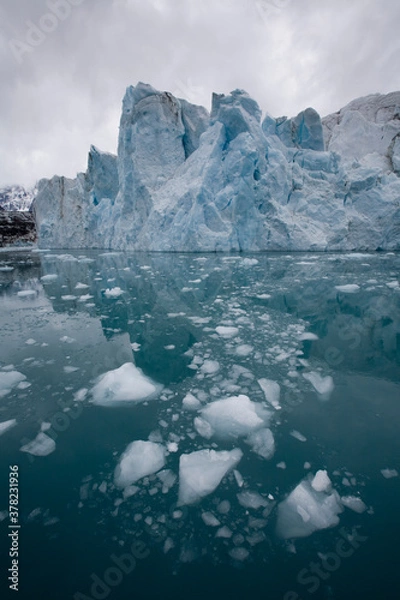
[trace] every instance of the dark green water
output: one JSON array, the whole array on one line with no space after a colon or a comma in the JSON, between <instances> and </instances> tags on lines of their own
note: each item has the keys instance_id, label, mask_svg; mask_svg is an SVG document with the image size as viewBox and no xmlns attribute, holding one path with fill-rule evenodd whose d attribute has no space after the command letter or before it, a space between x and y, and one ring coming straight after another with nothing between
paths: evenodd
<instances>
[{"instance_id":1,"label":"dark green water","mask_svg":"<svg viewBox=\"0 0 400 600\"><path fill-rule=\"evenodd\" d=\"M17 253L0 253L0 424L14 418L18 423L0 436L0 498L1 598L42 599L235 599L398 599L400 591L399 508L400 477L384 478L382 469L400 470L400 319L399 256L391 254L361 255L277 254L246 256L86 253ZM170 449L165 466L178 476L180 454L203 449L229 450L238 446L244 454L237 468L245 481L241 490L231 471L213 492L194 505L177 508L179 478L165 494L156 473L137 482L138 492L125 500L114 484L114 471L124 449L134 440L147 440L150 434ZM241 438L230 442L200 437L193 424L196 413L182 410L182 400L189 391L206 403L240 393L261 404L266 399L257 381L263 377L279 383L281 410L273 411L271 425L277 450L270 460L261 459ZM310 473L325 469L340 496L359 496L368 508L361 514L345 508L336 527L320 530L305 538L284 540L276 534L277 506ZM145 403L120 407L103 407L92 404L90 392L98 376L127 362L134 362L148 377L165 386L160 396ZM9 546L8 481L10 464L19 468L19 594L8 590ZM41 429L55 442L55 449L46 456L36 456L19 450L37 436ZM268 510L242 507L236 495L245 489L272 496ZM211 511L233 534L229 539L215 537L217 528L204 525L202 512ZM333 390L323 398L305 376L312 372L333 380ZM122 572L116 561L133 550L137 558ZM26 378L7 389L4 374L18 372ZM237 335L225 339L215 331L220 325L238 328ZM340 540L355 533L346 556L339 556ZM231 558L235 547L247 550L244 561ZM203 369L204 361L218 362L215 374ZM104 290L120 287L122 294L109 298ZM230 501L228 512L219 512L220 501ZM87 388L87 397L76 401L76 392ZM292 431L300 432L306 441L293 438Z\"/></svg>"}]
</instances>

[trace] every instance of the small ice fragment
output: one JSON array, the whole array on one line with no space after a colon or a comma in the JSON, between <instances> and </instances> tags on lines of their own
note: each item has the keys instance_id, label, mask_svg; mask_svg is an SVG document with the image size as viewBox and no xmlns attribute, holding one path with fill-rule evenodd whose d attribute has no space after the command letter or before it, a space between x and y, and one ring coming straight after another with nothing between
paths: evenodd
<instances>
[{"instance_id":1,"label":"small ice fragment","mask_svg":"<svg viewBox=\"0 0 400 600\"><path fill-rule=\"evenodd\" d=\"M301 442L306 442L307 440L307 438L299 432L295 430L292 430L290 433L290 435Z\"/></svg>"},{"instance_id":2,"label":"small ice fragment","mask_svg":"<svg viewBox=\"0 0 400 600\"><path fill-rule=\"evenodd\" d=\"M249 555L249 552L243 547L238 547L231 550L230 549L229 555L235 560L239 561L243 561L247 559Z\"/></svg>"},{"instance_id":3,"label":"small ice fragment","mask_svg":"<svg viewBox=\"0 0 400 600\"><path fill-rule=\"evenodd\" d=\"M209 360L205 360L200 369L203 374L213 375L219 371L220 367L219 363L217 361Z\"/></svg>"},{"instance_id":4,"label":"small ice fragment","mask_svg":"<svg viewBox=\"0 0 400 600\"><path fill-rule=\"evenodd\" d=\"M316 391L320 396L322 400L329 400L330 397L334 389L334 383L331 376L322 377L318 372L313 371L308 373L303 373L303 377L310 382Z\"/></svg>"},{"instance_id":5,"label":"small ice fragment","mask_svg":"<svg viewBox=\"0 0 400 600\"><path fill-rule=\"evenodd\" d=\"M175 442L169 442L167 445L167 450L171 453L177 453L179 448L177 443Z\"/></svg>"},{"instance_id":6,"label":"small ice fragment","mask_svg":"<svg viewBox=\"0 0 400 600\"><path fill-rule=\"evenodd\" d=\"M61 342L70 344L75 342L76 341L75 339L68 336L64 336L60 338L60 340Z\"/></svg>"},{"instance_id":7,"label":"small ice fragment","mask_svg":"<svg viewBox=\"0 0 400 600\"><path fill-rule=\"evenodd\" d=\"M278 468L284 470L287 468L286 465L287 464L283 461L279 463L275 466Z\"/></svg>"},{"instance_id":8,"label":"small ice fragment","mask_svg":"<svg viewBox=\"0 0 400 600\"><path fill-rule=\"evenodd\" d=\"M89 285L79 282L78 282L75 287L75 289L79 290L88 289L89 287Z\"/></svg>"},{"instance_id":9,"label":"small ice fragment","mask_svg":"<svg viewBox=\"0 0 400 600\"><path fill-rule=\"evenodd\" d=\"M335 286L335 289L342 293L345 293L350 294L359 292L360 288L360 286L356 284L346 284L348 285L343 285Z\"/></svg>"},{"instance_id":10,"label":"small ice fragment","mask_svg":"<svg viewBox=\"0 0 400 600\"><path fill-rule=\"evenodd\" d=\"M17 423L16 419L13 419L3 422L0 423L0 436L5 433L16 425Z\"/></svg>"},{"instance_id":11,"label":"small ice fragment","mask_svg":"<svg viewBox=\"0 0 400 600\"><path fill-rule=\"evenodd\" d=\"M243 344L236 347L235 352L236 355L242 357L246 357L250 355L253 352L254 348L253 346L247 344Z\"/></svg>"},{"instance_id":12,"label":"small ice fragment","mask_svg":"<svg viewBox=\"0 0 400 600\"><path fill-rule=\"evenodd\" d=\"M319 339L317 335L310 332L305 332L301 334L299 338L300 341L315 341Z\"/></svg>"},{"instance_id":13,"label":"small ice fragment","mask_svg":"<svg viewBox=\"0 0 400 600\"><path fill-rule=\"evenodd\" d=\"M341 497L341 501L344 506L360 514L361 514L367 510L367 507L360 497L353 496L343 496L345 497Z\"/></svg>"},{"instance_id":14,"label":"small ice fragment","mask_svg":"<svg viewBox=\"0 0 400 600\"><path fill-rule=\"evenodd\" d=\"M332 484L326 470L318 470L311 483L313 489L318 492L329 492L332 488Z\"/></svg>"},{"instance_id":15,"label":"small ice fragment","mask_svg":"<svg viewBox=\"0 0 400 600\"><path fill-rule=\"evenodd\" d=\"M53 452L56 448L56 444L54 440L41 431L35 439L20 448L21 451L31 454L35 456L46 456Z\"/></svg>"},{"instance_id":16,"label":"small ice fragment","mask_svg":"<svg viewBox=\"0 0 400 600\"><path fill-rule=\"evenodd\" d=\"M236 336L239 334L239 330L237 327L219 326L217 328L216 326L216 331L220 337L222 337L228 339Z\"/></svg>"},{"instance_id":17,"label":"small ice fragment","mask_svg":"<svg viewBox=\"0 0 400 600\"><path fill-rule=\"evenodd\" d=\"M88 393L88 389L87 388L83 388L74 393L73 400L76 402L80 402L84 401Z\"/></svg>"},{"instance_id":18,"label":"small ice fragment","mask_svg":"<svg viewBox=\"0 0 400 600\"><path fill-rule=\"evenodd\" d=\"M386 469L382 469L381 472L384 478L388 479L398 477L398 471L394 469L384 468Z\"/></svg>"},{"instance_id":19,"label":"small ice fragment","mask_svg":"<svg viewBox=\"0 0 400 600\"><path fill-rule=\"evenodd\" d=\"M21 298L29 298L36 297L37 295L37 291L35 290L23 290L18 292L17 291L17 296Z\"/></svg>"},{"instance_id":20,"label":"small ice fragment","mask_svg":"<svg viewBox=\"0 0 400 600\"><path fill-rule=\"evenodd\" d=\"M231 508L231 505L229 501L227 500L223 500L225 501L222 501L218 504L217 509L220 514L228 514Z\"/></svg>"},{"instance_id":21,"label":"small ice fragment","mask_svg":"<svg viewBox=\"0 0 400 600\"><path fill-rule=\"evenodd\" d=\"M244 481L244 480L241 474L238 470L235 469L233 472L236 482L239 488L243 487Z\"/></svg>"},{"instance_id":22,"label":"small ice fragment","mask_svg":"<svg viewBox=\"0 0 400 600\"><path fill-rule=\"evenodd\" d=\"M175 545L173 540L169 537L165 540L163 550L164 554L167 554Z\"/></svg>"},{"instance_id":23,"label":"small ice fragment","mask_svg":"<svg viewBox=\"0 0 400 600\"><path fill-rule=\"evenodd\" d=\"M204 421L207 422L216 435L223 439L231 439L250 434L251 432L264 426L268 423L270 415L267 411L262 409L262 406L251 401L248 396L242 395L235 397L231 397L221 400L214 401L201 410L201 425L205 429ZM195 418L195 423L196 429L199 424L199 418L197 418L197 426Z\"/></svg>"},{"instance_id":24,"label":"small ice fragment","mask_svg":"<svg viewBox=\"0 0 400 600\"><path fill-rule=\"evenodd\" d=\"M305 462L303 466L304 469L307 470L311 469L311 463L309 462Z\"/></svg>"},{"instance_id":25,"label":"small ice fragment","mask_svg":"<svg viewBox=\"0 0 400 600\"><path fill-rule=\"evenodd\" d=\"M164 345L164 349L168 351L171 351L175 349L175 345L171 345L173 344L165 346Z\"/></svg>"},{"instance_id":26,"label":"small ice fragment","mask_svg":"<svg viewBox=\"0 0 400 600\"><path fill-rule=\"evenodd\" d=\"M258 383L264 393L265 398L267 402L273 406L277 410L282 409L279 403L280 397L280 392L281 392L279 384L277 382L264 378L258 380Z\"/></svg>"},{"instance_id":27,"label":"small ice fragment","mask_svg":"<svg viewBox=\"0 0 400 600\"><path fill-rule=\"evenodd\" d=\"M63 369L66 374L69 374L77 371L80 369L77 367L69 366L65 366Z\"/></svg>"},{"instance_id":28,"label":"small ice fragment","mask_svg":"<svg viewBox=\"0 0 400 600\"><path fill-rule=\"evenodd\" d=\"M105 290L104 294L106 297L107 298L118 298L125 292L119 287L113 287L115 288L107 289Z\"/></svg>"},{"instance_id":29,"label":"small ice fragment","mask_svg":"<svg viewBox=\"0 0 400 600\"><path fill-rule=\"evenodd\" d=\"M264 293L265 294L260 294L256 295L256 298L262 300L267 300L271 298L272 296L270 294Z\"/></svg>"},{"instance_id":30,"label":"small ice fragment","mask_svg":"<svg viewBox=\"0 0 400 600\"><path fill-rule=\"evenodd\" d=\"M247 491L248 490L238 493L237 496L240 505L247 508L257 509L261 507L268 507L269 503L266 499L257 492Z\"/></svg>"},{"instance_id":31,"label":"small ice fragment","mask_svg":"<svg viewBox=\"0 0 400 600\"><path fill-rule=\"evenodd\" d=\"M216 535L215 537L219 538L228 539L232 537L232 531L226 526L224 526L217 530Z\"/></svg>"},{"instance_id":32,"label":"small ice fragment","mask_svg":"<svg viewBox=\"0 0 400 600\"><path fill-rule=\"evenodd\" d=\"M105 494L107 490L107 482L105 481L103 481L100 485L98 489L101 492L99 493Z\"/></svg>"},{"instance_id":33,"label":"small ice fragment","mask_svg":"<svg viewBox=\"0 0 400 600\"><path fill-rule=\"evenodd\" d=\"M263 428L252 433L247 437L245 441L249 444L254 452L266 460L271 459L275 452L275 443L273 435L271 430L267 428Z\"/></svg>"},{"instance_id":34,"label":"small ice fragment","mask_svg":"<svg viewBox=\"0 0 400 600\"><path fill-rule=\"evenodd\" d=\"M54 281L58 279L58 275L56 274L48 274L43 276L39 279L44 283Z\"/></svg>"},{"instance_id":35,"label":"small ice fragment","mask_svg":"<svg viewBox=\"0 0 400 600\"><path fill-rule=\"evenodd\" d=\"M193 394L189 393L187 393L182 402L183 408L186 410L191 410L195 411L199 409L201 407L201 403Z\"/></svg>"},{"instance_id":36,"label":"small ice fragment","mask_svg":"<svg viewBox=\"0 0 400 600\"><path fill-rule=\"evenodd\" d=\"M220 521L216 518L214 514L208 511L204 512L203 512L201 516L204 523L208 526L214 527L218 527L221 525Z\"/></svg>"},{"instance_id":37,"label":"small ice fragment","mask_svg":"<svg viewBox=\"0 0 400 600\"><path fill-rule=\"evenodd\" d=\"M2 371L0 374L0 398L8 394L23 381L26 380L26 376L21 373L17 371Z\"/></svg>"},{"instance_id":38,"label":"small ice fragment","mask_svg":"<svg viewBox=\"0 0 400 600\"><path fill-rule=\"evenodd\" d=\"M28 345L33 345L37 343L35 339L31 338L27 340L26 340L25 344Z\"/></svg>"}]
</instances>

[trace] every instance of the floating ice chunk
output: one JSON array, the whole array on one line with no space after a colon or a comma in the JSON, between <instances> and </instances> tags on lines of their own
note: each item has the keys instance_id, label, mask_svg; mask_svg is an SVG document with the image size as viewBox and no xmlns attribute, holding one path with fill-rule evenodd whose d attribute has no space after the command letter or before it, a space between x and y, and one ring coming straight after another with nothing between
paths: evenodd
<instances>
[{"instance_id":1,"label":"floating ice chunk","mask_svg":"<svg viewBox=\"0 0 400 600\"><path fill-rule=\"evenodd\" d=\"M220 514L228 514L231 508L231 504L230 504L229 500L223 500L225 501L221 501L217 507L217 509Z\"/></svg>"},{"instance_id":2,"label":"floating ice chunk","mask_svg":"<svg viewBox=\"0 0 400 600\"><path fill-rule=\"evenodd\" d=\"M167 554L175 545L173 540L171 540L173 539L169 537L165 540L163 550L164 554Z\"/></svg>"},{"instance_id":3,"label":"floating ice chunk","mask_svg":"<svg viewBox=\"0 0 400 600\"><path fill-rule=\"evenodd\" d=\"M311 482L311 485L314 490L318 492L330 492L332 488L332 483L328 475L326 470L318 470L316 474Z\"/></svg>"},{"instance_id":4,"label":"floating ice chunk","mask_svg":"<svg viewBox=\"0 0 400 600\"><path fill-rule=\"evenodd\" d=\"M225 475L239 463L243 455L241 449L236 449L229 451L217 451L208 449L204 449L188 454L184 454L180 456L179 477L179 505L185 505L194 503L213 492L218 486Z\"/></svg>"},{"instance_id":5,"label":"floating ice chunk","mask_svg":"<svg viewBox=\"0 0 400 600\"><path fill-rule=\"evenodd\" d=\"M75 289L80 290L88 289L89 287L89 285L79 282L78 282L75 287Z\"/></svg>"},{"instance_id":6,"label":"floating ice chunk","mask_svg":"<svg viewBox=\"0 0 400 600\"><path fill-rule=\"evenodd\" d=\"M247 344L243 344L236 347L235 352L236 355L242 357L246 357L250 355L253 352L254 348L253 346Z\"/></svg>"},{"instance_id":7,"label":"floating ice chunk","mask_svg":"<svg viewBox=\"0 0 400 600\"><path fill-rule=\"evenodd\" d=\"M10 420L0 423L0 436L15 426L16 426L17 422L16 419L11 419L13 420Z\"/></svg>"},{"instance_id":8,"label":"floating ice chunk","mask_svg":"<svg viewBox=\"0 0 400 600\"><path fill-rule=\"evenodd\" d=\"M79 368L78 367L68 366L64 366L64 368L63 369L66 374L70 374L79 370Z\"/></svg>"},{"instance_id":9,"label":"floating ice chunk","mask_svg":"<svg viewBox=\"0 0 400 600\"><path fill-rule=\"evenodd\" d=\"M208 526L214 527L218 527L222 524L220 522L215 516L212 512L206 511L208 512L203 512L201 516L204 523Z\"/></svg>"},{"instance_id":10,"label":"floating ice chunk","mask_svg":"<svg viewBox=\"0 0 400 600\"><path fill-rule=\"evenodd\" d=\"M356 284L346 284L348 285L343 285L335 286L335 289L342 293L353 294L351 293L356 293L360 291L360 286Z\"/></svg>"},{"instance_id":11,"label":"floating ice chunk","mask_svg":"<svg viewBox=\"0 0 400 600\"><path fill-rule=\"evenodd\" d=\"M400 286L398 281L392 281L387 283L386 282L387 287L388 287L392 289L396 289L400 287Z\"/></svg>"},{"instance_id":12,"label":"floating ice chunk","mask_svg":"<svg viewBox=\"0 0 400 600\"><path fill-rule=\"evenodd\" d=\"M204 419L200 417L196 417L194 420L194 426L197 432L203 437L207 439L209 439L213 436L214 432L213 428L212 427L209 422Z\"/></svg>"},{"instance_id":13,"label":"floating ice chunk","mask_svg":"<svg viewBox=\"0 0 400 600\"><path fill-rule=\"evenodd\" d=\"M282 409L279 403L280 397L280 392L281 392L279 384L277 382L264 378L258 380L258 383L264 393L265 398L267 402L273 406L277 410Z\"/></svg>"},{"instance_id":14,"label":"floating ice chunk","mask_svg":"<svg viewBox=\"0 0 400 600\"><path fill-rule=\"evenodd\" d=\"M17 296L21 298L29 298L36 297L37 295L37 291L35 290L22 290L18 292L17 291Z\"/></svg>"},{"instance_id":15,"label":"floating ice chunk","mask_svg":"<svg viewBox=\"0 0 400 600\"><path fill-rule=\"evenodd\" d=\"M267 428L263 428L250 434L245 441L251 446L252 450L260 456L268 460L274 455L275 451L275 443L273 434L271 430Z\"/></svg>"},{"instance_id":16,"label":"floating ice chunk","mask_svg":"<svg viewBox=\"0 0 400 600\"><path fill-rule=\"evenodd\" d=\"M319 339L317 335L310 332L305 332L301 334L299 338L300 341L315 341Z\"/></svg>"},{"instance_id":17,"label":"floating ice chunk","mask_svg":"<svg viewBox=\"0 0 400 600\"><path fill-rule=\"evenodd\" d=\"M237 547L230 550L229 555L235 560L239 561L243 561L247 559L249 555L249 552L243 547Z\"/></svg>"},{"instance_id":18,"label":"floating ice chunk","mask_svg":"<svg viewBox=\"0 0 400 600\"><path fill-rule=\"evenodd\" d=\"M295 430L290 431L290 435L301 442L306 442L307 440L307 439L304 435L299 432Z\"/></svg>"},{"instance_id":19,"label":"floating ice chunk","mask_svg":"<svg viewBox=\"0 0 400 600\"><path fill-rule=\"evenodd\" d=\"M58 275L56 274L48 274L43 276L39 279L44 283L54 281L58 279Z\"/></svg>"},{"instance_id":20,"label":"floating ice chunk","mask_svg":"<svg viewBox=\"0 0 400 600\"><path fill-rule=\"evenodd\" d=\"M61 342L71 344L75 342L76 341L75 339L68 336L62 336L60 339Z\"/></svg>"},{"instance_id":21,"label":"floating ice chunk","mask_svg":"<svg viewBox=\"0 0 400 600\"><path fill-rule=\"evenodd\" d=\"M233 472L236 482L239 488L243 487L244 483L244 480L241 474L238 470L235 469Z\"/></svg>"},{"instance_id":22,"label":"floating ice chunk","mask_svg":"<svg viewBox=\"0 0 400 600\"><path fill-rule=\"evenodd\" d=\"M341 497L341 501L344 506L360 514L366 511L367 507L360 497L352 496L343 496L345 497Z\"/></svg>"},{"instance_id":23,"label":"floating ice chunk","mask_svg":"<svg viewBox=\"0 0 400 600\"><path fill-rule=\"evenodd\" d=\"M193 394L189 393L183 398L182 405L185 410L197 411L201 406L201 403Z\"/></svg>"},{"instance_id":24,"label":"floating ice chunk","mask_svg":"<svg viewBox=\"0 0 400 600\"><path fill-rule=\"evenodd\" d=\"M103 481L98 488L100 493L105 494L107 490L107 482L105 481Z\"/></svg>"},{"instance_id":25,"label":"floating ice chunk","mask_svg":"<svg viewBox=\"0 0 400 600\"><path fill-rule=\"evenodd\" d=\"M200 369L203 374L206 374L211 375L216 373L219 371L220 367L219 363L217 361L209 360L205 360Z\"/></svg>"},{"instance_id":26,"label":"floating ice chunk","mask_svg":"<svg viewBox=\"0 0 400 600\"><path fill-rule=\"evenodd\" d=\"M172 488L175 483L177 479L177 475L172 471L170 469L166 469L157 473L157 477L159 478L163 485L162 489L162 493L166 493Z\"/></svg>"},{"instance_id":27,"label":"floating ice chunk","mask_svg":"<svg viewBox=\"0 0 400 600\"><path fill-rule=\"evenodd\" d=\"M56 448L56 444L54 440L41 431L35 439L20 448L21 451L31 454L35 456L46 456L53 452Z\"/></svg>"},{"instance_id":28,"label":"floating ice chunk","mask_svg":"<svg viewBox=\"0 0 400 600\"><path fill-rule=\"evenodd\" d=\"M154 382L143 374L143 371L132 363L126 363L119 368L109 371L98 378L92 390L92 403L102 406L115 406L127 402L140 402L152 398L160 393L163 386Z\"/></svg>"},{"instance_id":29,"label":"floating ice chunk","mask_svg":"<svg viewBox=\"0 0 400 600\"><path fill-rule=\"evenodd\" d=\"M253 402L245 395L238 396L216 401L211 403L201 410L201 420L207 422L211 427L213 432L219 437L224 439L235 438L247 435L253 431L262 427L268 422L270 415L263 407Z\"/></svg>"},{"instance_id":30,"label":"floating ice chunk","mask_svg":"<svg viewBox=\"0 0 400 600\"><path fill-rule=\"evenodd\" d=\"M257 509L261 507L269 507L269 502L262 496L257 492L247 491L247 490L237 494L237 497L240 505L247 508Z\"/></svg>"},{"instance_id":31,"label":"floating ice chunk","mask_svg":"<svg viewBox=\"0 0 400 600\"><path fill-rule=\"evenodd\" d=\"M243 266L254 266L260 263L259 262L257 259L244 258L241 262L240 264Z\"/></svg>"},{"instance_id":32,"label":"floating ice chunk","mask_svg":"<svg viewBox=\"0 0 400 600\"><path fill-rule=\"evenodd\" d=\"M170 442L167 444L167 448L168 452L173 453L179 452L178 451L179 448L177 443L175 442Z\"/></svg>"},{"instance_id":33,"label":"floating ice chunk","mask_svg":"<svg viewBox=\"0 0 400 600\"><path fill-rule=\"evenodd\" d=\"M313 371L308 373L303 373L303 377L310 382L318 394L320 395L321 399L327 401L330 397L334 389L334 383L331 376L322 377L318 372Z\"/></svg>"},{"instance_id":34,"label":"floating ice chunk","mask_svg":"<svg viewBox=\"0 0 400 600\"><path fill-rule=\"evenodd\" d=\"M37 343L35 339L31 338L27 339L29 340L26 340L25 344L28 345L35 345Z\"/></svg>"},{"instance_id":35,"label":"floating ice chunk","mask_svg":"<svg viewBox=\"0 0 400 600\"><path fill-rule=\"evenodd\" d=\"M398 471L394 469L384 468L386 469L382 469L381 472L384 478L388 479L398 477Z\"/></svg>"},{"instance_id":36,"label":"floating ice chunk","mask_svg":"<svg viewBox=\"0 0 400 600\"><path fill-rule=\"evenodd\" d=\"M73 397L74 401L76 402L80 402L84 401L87 396L88 392L88 389L86 388L82 388L76 392Z\"/></svg>"},{"instance_id":37,"label":"floating ice chunk","mask_svg":"<svg viewBox=\"0 0 400 600\"><path fill-rule=\"evenodd\" d=\"M287 468L286 463L283 461L282 461L275 466L278 468L284 470Z\"/></svg>"},{"instance_id":38,"label":"floating ice chunk","mask_svg":"<svg viewBox=\"0 0 400 600\"><path fill-rule=\"evenodd\" d=\"M259 294L255 297L258 299L263 300L267 300L271 298L272 296L269 294L265 293L263 294Z\"/></svg>"},{"instance_id":39,"label":"floating ice chunk","mask_svg":"<svg viewBox=\"0 0 400 600\"><path fill-rule=\"evenodd\" d=\"M231 530L226 526L224 526L217 530L215 537L218 538L229 539L231 538L233 534Z\"/></svg>"},{"instance_id":40,"label":"floating ice chunk","mask_svg":"<svg viewBox=\"0 0 400 600\"><path fill-rule=\"evenodd\" d=\"M92 300L93 296L89 294L84 294L86 295L82 295L78 298L78 302L83 302L81 303L88 302L91 298Z\"/></svg>"},{"instance_id":41,"label":"floating ice chunk","mask_svg":"<svg viewBox=\"0 0 400 600\"><path fill-rule=\"evenodd\" d=\"M239 334L239 330L237 327L219 326L217 328L216 326L216 331L218 334L220 336L227 339L237 336Z\"/></svg>"},{"instance_id":42,"label":"floating ice chunk","mask_svg":"<svg viewBox=\"0 0 400 600\"><path fill-rule=\"evenodd\" d=\"M108 298L118 298L125 292L119 287L115 287L110 289L109 288L105 290L104 295Z\"/></svg>"},{"instance_id":43,"label":"floating ice chunk","mask_svg":"<svg viewBox=\"0 0 400 600\"><path fill-rule=\"evenodd\" d=\"M284 539L302 537L306 537L318 530L329 528L338 525L339 521L338 514L344 511L339 496L336 491L329 493L323 491L319 492L314 490L309 480L304 480L293 490L285 500L278 505L277 534Z\"/></svg>"},{"instance_id":44,"label":"floating ice chunk","mask_svg":"<svg viewBox=\"0 0 400 600\"><path fill-rule=\"evenodd\" d=\"M8 394L23 381L26 380L26 376L21 373L17 371L10 371L4 372L0 372L0 398Z\"/></svg>"},{"instance_id":45,"label":"floating ice chunk","mask_svg":"<svg viewBox=\"0 0 400 600\"><path fill-rule=\"evenodd\" d=\"M123 453L114 473L114 481L116 486L120 488L124 488L134 483L144 477L152 474L163 468L165 463L165 449L162 445L148 441L140 441L133 441Z\"/></svg>"},{"instance_id":46,"label":"floating ice chunk","mask_svg":"<svg viewBox=\"0 0 400 600\"><path fill-rule=\"evenodd\" d=\"M303 467L305 470L309 470L311 467L311 463L307 461L307 462L304 463Z\"/></svg>"},{"instance_id":47,"label":"floating ice chunk","mask_svg":"<svg viewBox=\"0 0 400 600\"><path fill-rule=\"evenodd\" d=\"M77 296L73 295L62 295L61 298L64 301L72 301L77 299Z\"/></svg>"},{"instance_id":48,"label":"floating ice chunk","mask_svg":"<svg viewBox=\"0 0 400 600\"><path fill-rule=\"evenodd\" d=\"M164 349L168 351L171 351L175 349L175 345L171 345L173 344L165 346L164 345Z\"/></svg>"}]
</instances>

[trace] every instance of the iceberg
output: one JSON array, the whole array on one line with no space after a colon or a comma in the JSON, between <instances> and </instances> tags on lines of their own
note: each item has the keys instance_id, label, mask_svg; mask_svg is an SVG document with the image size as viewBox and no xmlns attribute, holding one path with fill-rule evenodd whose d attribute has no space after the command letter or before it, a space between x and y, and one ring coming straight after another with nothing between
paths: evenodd
<instances>
[{"instance_id":1,"label":"iceberg","mask_svg":"<svg viewBox=\"0 0 400 600\"><path fill-rule=\"evenodd\" d=\"M180 456L179 471L179 495L178 506L193 504L210 494L216 489L225 475L237 466L243 455L242 451L236 448L230 451L218 451L207 449L196 451L189 454L184 454Z\"/></svg>"},{"instance_id":2,"label":"iceberg","mask_svg":"<svg viewBox=\"0 0 400 600\"><path fill-rule=\"evenodd\" d=\"M119 488L126 488L144 477L160 471L165 466L165 448L160 444L147 441L138 440L131 443L123 453L114 473L114 479L115 485Z\"/></svg>"},{"instance_id":3,"label":"iceberg","mask_svg":"<svg viewBox=\"0 0 400 600\"><path fill-rule=\"evenodd\" d=\"M263 116L259 105L243 90L235 90L227 95L213 93L211 115L205 109L143 83L127 88L122 107L117 156L107 153L92 146L89 151L87 171L72 179L57 176L40 181L33 206L40 248L102 248L118 250L161 251L367 251L400 249L400 121L399 116L400 92L384 95L378 94L355 100L338 112L322 119L314 109L308 108L293 118Z\"/></svg>"}]
</instances>

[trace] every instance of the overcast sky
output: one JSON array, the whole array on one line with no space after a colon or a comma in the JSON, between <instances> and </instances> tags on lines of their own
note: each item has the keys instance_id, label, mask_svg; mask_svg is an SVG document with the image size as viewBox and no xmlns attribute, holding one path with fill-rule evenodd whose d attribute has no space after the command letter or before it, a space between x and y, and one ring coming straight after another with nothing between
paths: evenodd
<instances>
[{"instance_id":1,"label":"overcast sky","mask_svg":"<svg viewBox=\"0 0 400 600\"><path fill-rule=\"evenodd\" d=\"M85 170L90 143L110 152L116 151L121 102L126 86L142 81L209 108L212 92L227 93L236 88L246 89L272 116L293 115L312 105L323 116L337 110L354 98L372 93L400 90L400 0L0 0L0 186L15 183L31 186L38 179L56 174L74 177L76 172Z\"/></svg>"}]
</instances>

